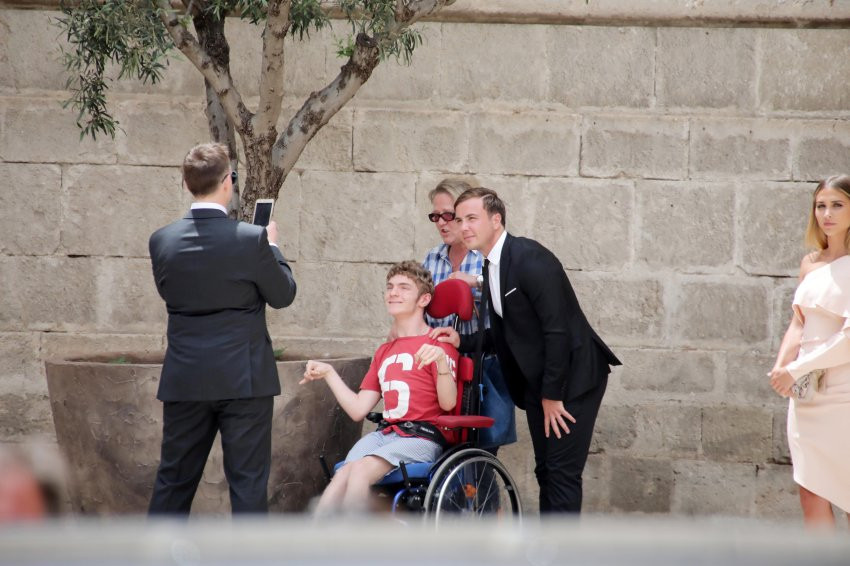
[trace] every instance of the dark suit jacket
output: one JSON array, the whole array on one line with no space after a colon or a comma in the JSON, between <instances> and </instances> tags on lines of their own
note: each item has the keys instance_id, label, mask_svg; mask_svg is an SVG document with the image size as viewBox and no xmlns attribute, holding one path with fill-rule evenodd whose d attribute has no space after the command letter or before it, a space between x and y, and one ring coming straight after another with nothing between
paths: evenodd
<instances>
[{"instance_id":1,"label":"dark suit jacket","mask_svg":"<svg viewBox=\"0 0 850 566\"><path fill-rule=\"evenodd\" d=\"M499 267L502 317L497 316L489 303L492 339L514 401L519 407L524 408L525 388L529 387L541 397L554 400L571 400L592 389L600 383L610 371L609 365L621 365L619 361L590 325L582 311L562 265L555 255L535 240L508 235L503 246ZM460 347L468 352L474 343L468 337Z\"/></svg>"},{"instance_id":2,"label":"dark suit jacket","mask_svg":"<svg viewBox=\"0 0 850 566\"><path fill-rule=\"evenodd\" d=\"M208 209L193 209L182 219L154 232L148 242L157 291L166 302L168 314L168 345L157 396L161 401L206 401L280 395L280 385L271 342L266 326L265 307L283 308L294 301L296 286L290 269L279 249L269 245L265 228L233 220L220 211Z\"/></svg>"}]
</instances>

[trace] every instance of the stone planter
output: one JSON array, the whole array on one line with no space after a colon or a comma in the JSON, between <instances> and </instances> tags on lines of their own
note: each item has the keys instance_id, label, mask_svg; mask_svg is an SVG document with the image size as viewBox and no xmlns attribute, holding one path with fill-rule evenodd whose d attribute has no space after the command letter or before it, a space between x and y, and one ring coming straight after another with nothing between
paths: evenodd
<instances>
[{"instance_id":1,"label":"stone planter","mask_svg":"<svg viewBox=\"0 0 850 566\"><path fill-rule=\"evenodd\" d=\"M159 459L162 407L156 396L162 357L123 355L116 354L80 359L46 361L47 381L58 443L68 463L71 505L77 512L106 514L146 512ZM311 498L321 492L327 483L318 458L323 453L331 464L342 458L361 434L361 423L354 423L339 407L327 386L321 383L298 386L307 357L287 354L287 360L277 362L283 394L275 398L271 473L269 485L270 509L279 512L296 512L305 510ZM223 514L229 512L229 496L223 471L220 443L217 439L193 504L193 512ZM325 360L334 366L349 386L356 389L368 369L370 359L366 357L339 357Z\"/></svg>"}]
</instances>

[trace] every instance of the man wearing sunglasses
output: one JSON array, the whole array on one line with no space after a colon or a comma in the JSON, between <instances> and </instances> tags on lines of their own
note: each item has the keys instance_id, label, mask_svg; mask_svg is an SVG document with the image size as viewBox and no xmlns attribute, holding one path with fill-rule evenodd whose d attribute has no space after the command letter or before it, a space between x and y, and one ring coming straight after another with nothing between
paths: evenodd
<instances>
[{"instance_id":1,"label":"man wearing sunglasses","mask_svg":"<svg viewBox=\"0 0 850 566\"><path fill-rule=\"evenodd\" d=\"M273 398L281 392L274 354L266 324L265 307L284 308L293 302L297 289L288 264L275 243L278 236L274 220L266 228L229 219L226 208L233 196L236 173L231 171L228 147L220 144L202 144L189 151L182 165L183 183L196 200L184 218L156 231L150 238L149 246L156 288L166 303L168 314L168 344L157 396L163 403L163 434L161 456L149 509L150 514L188 514L215 436L221 434L225 475L229 483L232 512L266 513L267 509L267 486L271 462L271 431Z\"/></svg>"}]
</instances>

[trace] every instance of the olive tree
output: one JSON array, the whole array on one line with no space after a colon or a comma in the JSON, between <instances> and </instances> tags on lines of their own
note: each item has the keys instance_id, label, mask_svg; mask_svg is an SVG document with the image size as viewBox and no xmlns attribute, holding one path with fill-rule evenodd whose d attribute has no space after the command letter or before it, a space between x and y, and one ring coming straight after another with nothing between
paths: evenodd
<instances>
[{"instance_id":1,"label":"olive tree","mask_svg":"<svg viewBox=\"0 0 850 566\"><path fill-rule=\"evenodd\" d=\"M280 188L310 140L358 91L381 61L391 57L408 62L415 48L422 43L422 36L410 26L425 16L433 14L456 0L199 0L79 0L61 2L62 16L56 20L70 43L63 56L69 75L67 86L72 94L66 103L78 111L77 123L83 136L114 135L119 125L108 110L107 97L111 69L118 69L117 79L134 78L156 83L167 69L167 57L176 47L204 77L207 118L211 140L227 144L236 171L236 134L241 140L247 162L243 185L235 194L232 208L237 219L249 218L257 198L277 198ZM346 18L351 26L351 35L337 43L338 54L345 60L338 75L327 85L309 95L282 131L278 131L284 95L285 39L289 36L305 41L311 32L327 26L332 15ZM225 17L238 17L262 27L262 55L258 104L256 109L249 108L231 77L229 44L225 32Z\"/></svg>"}]
</instances>

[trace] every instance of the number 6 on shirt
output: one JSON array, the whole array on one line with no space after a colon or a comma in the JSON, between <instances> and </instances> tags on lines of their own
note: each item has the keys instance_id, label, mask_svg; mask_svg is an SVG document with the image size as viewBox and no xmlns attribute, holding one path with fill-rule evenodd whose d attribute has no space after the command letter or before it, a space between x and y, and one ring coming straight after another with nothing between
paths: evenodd
<instances>
[{"instance_id":1,"label":"number 6 on shirt","mask_svg":"<svg viewBox=\"0 0 850 566\"><path fill-rule=\"evenodd\" d=\"M410 390L409 386L406 382L399 380L385 380L387 368L393 364L400 364L403 371L409 371L413 368L414 360L412 355L408 353L401 353L387 357L384 360L378 372L378 376L382 392L386 404L386 393L390 391L396 391L398 396L396 407L391 409L387 409L385 404L384 418L389 419L403 419L408 412L410 397Z\"/></svg>"}]
</instances>

